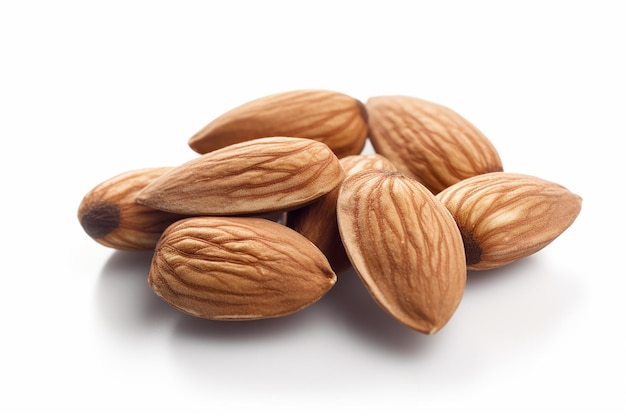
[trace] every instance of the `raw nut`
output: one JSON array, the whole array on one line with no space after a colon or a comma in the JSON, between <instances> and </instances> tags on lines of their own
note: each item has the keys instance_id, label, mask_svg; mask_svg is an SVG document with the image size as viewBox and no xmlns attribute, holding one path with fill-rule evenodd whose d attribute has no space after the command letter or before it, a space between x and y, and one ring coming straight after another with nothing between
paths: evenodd
<instances>
[{"instance_id":1,"label":"raw nut","mask_svg":"<svg viewBox=\"0 0 626 417\"><path fill-rule=\"evenodd\" d=\"M467 179L448 188L437 195L438 199L443 203L455 218L464 240L468 270L484 270L498 268L533 254L547 245L566 230L574 221L581 210L582 198L560 185L534 176L514 173L489 173Z\"/></svg>"},{"instance_id":2,"label":"raw nut","mask_svg":"<svg viewBox=\"0 0 626 417\"><path fill-rule=\"evenodd\" d=\"M184 216L156 210L152 208L137 204L135 200L138 193L150 183L171 169L167 167L159 167L128 171L117 175L97 185L84 196L79 206L77 215L80 223L86 233L97 242L108 247L121 250L153 250L163 231L172 223Z\"/></svg>"},{"instance_id":3,"label":"raw nut","mask_svg":"<svg viewBox=\"0 0 626 417\"><path fill-rule=\"evenodd\" d=\"M273 137L252 140L222 148L200 156L173 169L146 187L137 197L138 203L160 210L190 215L232 215L266 213L292 209L303 206L329 192L343 180L344 174L336 156L324 143L309 139L284 137Z\"/></svg>"},{"instance_id":4,"label":"raw nut","mask_svg":"<svg viewBox=\"0 0 626 417\"><path fill-rule=\"evenodd\" d=\"M333 150L338 157L360 153L364 147L367 135L367 117L363 103L352 97L339 92L324 90L295 90L262 97L239 106L217 117L191 138L188 143L191 148L197 152L203 154L236 143L261 137L284 136L309 138L323 142Z\"/></svg>"},{"instance_id":5,"label":"raw nut","mask_svg":"<svg viewBox=\"0 0 626 417\"><path fill-rule=\"evenodd\" d=\"M396 167L387 158L380 154L363 154L361 155L353 155L344 157L340 159L340 163L347 176L358 172L370 169L393 171L397 171Z\"/></svg>"},{"instance_id":6,"label":"raw nut","mask_svg":"<svg viewBox=\"0 0 626 417\"><path fill-rule=\"evenodd\" d=\"M464 291L466 279L465 257L462 238L454 220L442 203L419 182L398 172L366 170L347 177L341 186L337 203L337 214L339 229L346 251L355 269L372 296L385 311L407 326L426 334L434 334L447 323L459 305Z\"/></svg>"},{"instance_id":7,"label":"raw nut","mask_svg":"<svg viewBox=\"0 0 626 417\"><path fill-rule=\"evenodd\" d=\"M287 225L297 231L310 240L323 252L328 259L332 268L336 273L340 273L350 268L351 264L343 246L339 233L337 222L336 204L339 190L339 185L327 194L316 200L312 203L301 208L287 213ZM341 166L348 175L366 169L378 169L395 170L392 164L383 156L376 154L369 155L352 155L339 159Z\"/></svg>"},{"instance_id":8,"label":"raw nut","mask_svg":"<svg viewBox=\"0 0 626 417\"><path fill-rule=\"evenodd\" d=\"M311 242L286 226L262 218L214 217L192 217L173 224L164 233L155 251L148 278L149 286L166 302L189 315L214 320L249 320L283 316L299 311L320 299L336 283L336 276L323 255Z\"/></svg>"},{"instance_id":9,"label":"raw nut","mask_svg":"<svg viewBox=\"0 0 626 417\"><path fill-rule=\"evenodd\" d=\"M369 129L370 139L376 152L386 157L402 172L418 180L435 194L460 180L484 173L502 171L502 162L493 144L471 123L449 108L417 98L405 96L380 96L370 98L366 103L369 120Z\"/></svg>"}]
</instances>

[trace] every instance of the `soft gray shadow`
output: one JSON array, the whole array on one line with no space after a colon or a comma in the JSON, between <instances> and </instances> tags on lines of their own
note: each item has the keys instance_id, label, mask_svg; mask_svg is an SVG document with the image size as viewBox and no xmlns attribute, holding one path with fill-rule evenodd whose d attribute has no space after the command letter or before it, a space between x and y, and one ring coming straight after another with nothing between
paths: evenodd
<instances>
[{"instance_id":1,"label":"soft gray shadow","mask_svg":"<svg viewBox=\"0 0 626 417\"><path fill-rule=\"evenodd\" d=\"M136 252L116 251L109 258L102 269L96 291L96 303L101 317L112 326L121 331L127 331L137 334L144 333L150 329L161 326L166 322L177 316L179 312L168 305L153 292L146 281L152 257L152 252Z\"/></svg>"},{"instance_id":2,"label":"soft gray shadow","mask_svg":"<svg viewBox=\"0 0 626 417\"><path fill-rule=\"evenodd\" d=\"M296 313L283 317L249 321L210 321L182 315L176 323L174 331L176 336L199 341L218 341L226 343L237 342L253 342L286 334L291 331L295 332L314 326L333 326L333 331L344 336L360 339L360 343L367 343L386 351L415 354L416 350L423 346L427 337L399 323L381 309L372 299L357 275L352 271L339 276L337 283L323 298L314 304Z\"/></svg>"},{"instance_id":3,"label":"soft gray shadow","mask_svg":"<svg viewBox=\"0 0 626 417\"><path fill-rule=\"evenodd\" d=\"M468 278L463 305L464 317L477 340L491 340L497 345L519 340L521 344L531 340L542 340L562 326L568 325L573 313L579 308L586 298L582 277L574 273L568 268L561 268L557 265L550 264L547 257L539 256L531 256L500 268L484 271L468 271Z\"/></svg>"},{"instance_id":4,"label":"soft gray shadow","mask_svg":"<svg viewBox=\"0 0 626 417\"><path fill-rule=\"evenodd\" d=\"M173 324L173 337L190 340L229 343L245 343L283 336L313 325L334 326L332 330L344 336L360 339L360 343L367 343L382 350L402 354L413 354L429 345L432 336L426 336L401 324L381 309L371 297L358 276L351 270L340 275L336 284L320 301L298 312L284 317L247 321L216 321L197 318L184 313L167 304L150 289L147 279L153 252L135 252L115 251L103 266L97 288L96 302L100 317L118 331L141 335L157 330L169 331Z\"/></svg>"},{"instance_id":5,"label":"soft gray shadow","mask_svg":"<svg viewBox=\"0 0 626 417\"><path fill-rule=\"evenodd\" d=\"M306 313L302 311L287 316L253 320L237 321L220 321L203 319L184 314L180 315L177 320L174 329L175 336L198 341L208 340L229 343L243 343L257 341L264 339L277 337L279 335L298 328L302 325L302 316Z\"/></svg>"},{"instance_id":6,"label":"soft gray shadow","mask_svg":"<svg viewBox=\"0 0 626 417\"><path fill-rule=\"evenodd\" d=\"M541 262L536 257L530 256L495 269L474 271L474 270L467 271L467 278L466 289L472 290L479 289L484 286L492 286L494 280L515 279L519 276L525 273L530 273L533 269L541 266Z\"/></svg>"},{"instance_id":7,"label":"soft gray shadow","mask_svg":"<svg viewBox=\"0 0 626 417\"><path fill-rule=\"evenodd\" d=\"M339 276L337 283L324 300L327 308L331 309L333 315L346 331L368 343L376 346L382 350L393 352L399 354L413 354L417 351L427 346L431 337L420 333L402 324L382 309L370 295L364 284L354 270L350 269Z\"/></svg>"}]
</instances>

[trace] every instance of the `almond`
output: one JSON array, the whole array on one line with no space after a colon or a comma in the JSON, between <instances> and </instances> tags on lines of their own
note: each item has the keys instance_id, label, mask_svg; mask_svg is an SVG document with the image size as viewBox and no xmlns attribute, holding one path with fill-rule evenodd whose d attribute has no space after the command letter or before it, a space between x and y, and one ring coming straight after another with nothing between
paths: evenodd
<instances>
[{"instance_id":1,"label":"almond","mask_svg":"<svg viewBox=\"0 0 626 417\"><path fill-rule=\"evenodd\" d=\"M376 152L388 158L401 172L418 180L435 194L460 180L484 173L502 171L502 163L496 149L483 133L456 112L444 106L413 97L405 96L379 96L370 98L366 103L368 117L370 139Z\"/></svg>"},{"instance_id":2,"label":"almond","mask_svg":"<svg viewBox=\"0 0 626 417\"><path fill-rule=\"evenodd\" d=\"M362 171L372 169L378 170L397 171L396 167L387 158L380 154L362 154L360 155L352 155L344 157L340 159L340 164L347 176Z\"/></svg>"},{"instance_id":3,"label":"almond","mask_svg":"<svg viewBox=\"0 0 626 417\"><path fill-rule=\"evenodd\" d=\"M467 179L449 187L436 196L443 203L454 217L463 237L468 270L482 270L498 268L533 254L547 245L566 230L574 221L581 210L582 198L560 185L537 177L523 174L501 172L485 174Z\"/></svg>"},{"instance_id":4,"label":"almond","mask_svg":"<svg viewBox=\"0 0 626 417\"><path fill-rule=\"evenodd\" d=\"M78 219L85 232L98 243L111 248L122 250L153 250L164 229L183 216L158 210L145 206L137 204L135 200L139 192L153 181L169 171L170 167L158 167L133 170L121 173L97 185L84 196L78 208Z\"/></svg>"},{"instance_id":5,"label":"almond","mask_svg":"<svg viewBox=\"0 0 626 417\"><path fill-rule=\"evenodd\" d=\"M192 137L188 143L193 150L202 154L239 142L262 137L283 136L309 138L323 142L333 150L338 157L360 153L364 147L367 134L367 118L364 106L359 100L339 92L324 90L294 90L275 94L259 98L241 105L217 117Z\"/></svg>"},{"instance_id":6,"label":"almond","mask_svg":"<svg viewBox=\"0 0 626 417\"><path fill-rule=\"evenodd\" d=\"M336 276L322 253L303 236L283 225L262 218L212 217L192 217L172 224L164 233L156 248L148 276L149 285L161 298L174 307L192 316L216 320L249 320L283 316L299 311L320 299L336 283Z\"/></svg>"},{"instance_id":7,"label":"almond","mask_svg":"<svg viewBox=\"0 0 626 417\"><path fill-rule=\"evenodd\" d=\"M349 269L351 265L342 243L338 229L336 208L339 186L332 191L311 203L299 209L287 213L287 225L311 240L326 256L335 272L339 273ZM370 155L352 155L344 157L339 160L342 168L348 175L365 169L378 169L395 170L390 161L380 155L372 154Z\"/></svg>"},{"instance_id":8,"label":"almond","mask_svg":"<svg viewBox=\"0 0 626 417\"><path fill-rule=\"evenodd\" d=\"M228 146L200 156L173 169L146 187L137 197L138 203L160 210L190 215L232 215L277 212L303 206L329 192L343 180L344 175L337 157L325 144L311 139L283 137L271 137L252 140Z\"/></svg>"},{"instance_id":9,"label":"almond","mask_svg":"<svg viewBox=\"0 0 626 417\"><path fill-rule=\"evenodd\" d=\"M466 279L465 257L462 238L452 216L438 199L417 181L398 172L379 170L366 170L347 176L340 189L337 204L337 218L341 237L352 264L372 296L385 311L405 325L426 334L432 334L438 331L449 321L460 302L464 291Z\"/></svg>"}]
</instances>

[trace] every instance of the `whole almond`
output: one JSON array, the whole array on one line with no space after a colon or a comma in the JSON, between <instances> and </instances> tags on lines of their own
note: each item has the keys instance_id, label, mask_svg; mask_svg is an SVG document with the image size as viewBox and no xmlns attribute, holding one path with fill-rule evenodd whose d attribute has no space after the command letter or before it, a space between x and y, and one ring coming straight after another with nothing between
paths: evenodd
<instances>
[{"instance_id":1,"label":"whole almond","mask_svg":"<svg viewBox=\"0 0 626 417\"><path fill-rule=\"evenodd\" d=\"M173 169L146 187L137 197L138 203L164 211L192 215L222 215L251 214L283 211L303 206L329 192L343 180L344 175L336 155L323 143L310 139L283 137L271 137L252 140L228 146L200 156Z\"/></svg>"},{"instance_id":2,"label":"whole almond","mask_svg":"<svg viewBox=\"0 0 626 417\"><path fill-rule=\"evenodd\" d=\"M454 220L443 204L419 182L398 172L366 170L348 176L341 186L337 203L337 216L340 233L347 253L355 269L372 296L385 311L407 326L426 334L433 334L442 328L450 319L460 302L464 291L466 279L465 257L462 239Z\"/></svg>"},{"instance_id":3,"label":"whole almond","mask_svg":"<svg viewBox=\"0 0 626 417\"><path fill-rule=\"evenodd\" d=\"M283 225L262 218L214 217L193 217L176 222L165 231L155 250L148 278L149 286L166 302L189 315L214 320L249 320L283 316L299 311L320 299L336 283L336 277L322 253L303 236Z\"/></svg>"},{"instance_id":4,"label":"whole almond","mask_svg":"<svg viewBox=\"0 0 626 417\"><path fill-rule=\"evenodd\" d=\"M468 270L483 270L497 268L533 254L547 245L566 230L574 221L581 210L582 198L560 185L537 177L522 174L501 172L484 174L464 180L446 189L436 196L443 203L455 218L464 240Z\"/></svg>"},{"instance_id":5,"label":"whole almond","mask_svg":"<svg viewBox=\"0 0 626 417\"><path fill-rule=\"evenodd\" d=\"M343 246L338 229L336 208L339 191L339 185L332 191L304 207L291 211L287 213L287 225L311 240L327 257L333 270L338 274L350 268L351 264ZM366 169L376 169L395 170L390 161L378 154L369 154L367 155L352 155L344 157L339 160L342 168L347 175Z\"/></svg>"},{"instance_id":6,"label":"whole almond","mask_svg":"<svg viewBox=\"0 0 626 417\"><path fill-rule=\"evenodd\" d=\"M80 223L86 233L97 242L108 247L121 250L152 250L166 227L183 216L157 210L143 205L137 204L135 200L138 193L150 183L170 170L169 166L128 171L117 175L97 185L86 194L80 203L77 214Z\"/></svg>"},{"instance_id":7,"label":"whole almond","mask_svg":"<svg viewBox=\"0 0 626 417\"><path fill-rule=\"evenodd\" d=\"M468 121L450 108L414 97L404 96L379 96L370 98L366 103L368 117L370 139L376 152L388 158L401 172L418 180L435 194L460 180L484 173L502 171L502 163L496 149L486 136Z\"/></svg>"},{"instance_id":8,"label":"whole almond","mask_svg":"<svg viewBox=\"0 0 626 417\"><path fill-rule=\"evenodd\" d=\"M282 136L309 138L323 142L333 150L338 157L360 153L364 147L367 135L367 119L364 105L358 100L346 94L327 90L293 90L262 97L243 104L217 117L192 137L188 142L190 147L197 152L203 154L236 143L261 137Z\"/></svg>"}]
</instances>

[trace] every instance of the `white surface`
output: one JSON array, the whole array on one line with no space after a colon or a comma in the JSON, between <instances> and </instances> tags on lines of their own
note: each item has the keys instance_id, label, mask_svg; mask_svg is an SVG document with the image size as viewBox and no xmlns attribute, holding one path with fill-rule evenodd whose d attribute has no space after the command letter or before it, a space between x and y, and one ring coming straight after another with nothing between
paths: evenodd
<instances>
[{"instance_id":1,"label":"white surface","mask_svg":"<svg viewBox=\"0 0 626 417\"><path fill-rule=\"evenodd\" d=\"M0 346L1 415L258 415L341 415L351 409L362 415L562 415L609 416L626 414L623 395L626 390L625 343L624 194L623 143L626 131L625 32L623 5L619 1L561 2L334 2L208 2L23 2L0 4L0 136L3 142L2 185L3 250L1 324L4 342ZM118 253L94 243L81 229L75 214L81 198L92 186L122 171L150 166L175 165L195 156L186 140L213 117L239 104L266 94L299 88L332 88L364 100L373 95L406 93L452 107L479 127L498 148L506 170L533 174L562 184L584 197L582 212L572 227L540 253L501 270L470 274L466 294L452 321L436 336L425 336L403 327L380 311L354 276L344 277L321 302L291 317L261 322L216 323L185 317L162 303L146 285L149 255Z\"/></svg>"}]
</instances>

